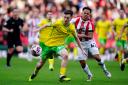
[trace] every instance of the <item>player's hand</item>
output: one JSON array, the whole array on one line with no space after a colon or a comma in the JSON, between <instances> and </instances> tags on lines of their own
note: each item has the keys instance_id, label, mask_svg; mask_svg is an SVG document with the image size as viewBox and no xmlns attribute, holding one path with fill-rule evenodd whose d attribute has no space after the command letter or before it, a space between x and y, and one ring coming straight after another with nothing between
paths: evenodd
<instances>
[{"instance_id":1,"label":"player's hand","mask_svg":"<svg viewBox=\"0 0 128 85\"><path fill-rule=\"evenodd\" d=\"M11 29L10 28L9 32L13 32L15 30Z\"/></svg>"},{"instance_id":2,"label":"player's hand","mask_svg":"<svg viewBox=\"0 0 128 85\"><path fill-rule=\"evenodd\" d=\"M83 37L83 34L78 34L78 37L81 38Z\"/></svg>"},{"instance_id":3,"label":"player's hand","mask_svg":"<svg viewBox=\"0 0 128 85\"><path fill-rule=\"evenodd\" d=\"M51 25L51 23L49 23L45 25L47 26L45 27L50 27Z\"/></svg>"}]
</instances>

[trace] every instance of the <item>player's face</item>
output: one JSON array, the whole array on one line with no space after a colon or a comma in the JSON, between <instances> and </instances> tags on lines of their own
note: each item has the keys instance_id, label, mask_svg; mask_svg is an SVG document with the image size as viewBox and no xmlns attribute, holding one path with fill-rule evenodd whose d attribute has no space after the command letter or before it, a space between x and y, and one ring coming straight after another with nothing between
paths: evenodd
<instances>
[{"instance_id":1,"label":"player's face","mask_svg":"<svg viewBox=\"0 0 128 85\"><path fill-rule=\"evenodd\" d=\"M64 23L67 24L69 23L71 19L71 15L69 14L65 14L64 17Z\"/></svg>"},{"instance_id":2,"label":"player's face","mask_svg":"<svg viewBox=\"0 0 128 85\"><path fill-rule=\"evenodd\" d=\"M86 20L90 19L91 14L90 11L91 10L85 9L82 11L82 19L86 21Z\"/></svg>"},{"instance_id":3,"label":"player's face","mask_svg":"<svg viewBox=\"0 0 128 85\"><path fill-rule=\"evenodd\" d=\"M47 19L51 19L52 18L52 14L53 13L49 12L47 14Z\"/></svg>"},{"instance_id":4,"label":"player's face","mask_svg":"<svg viewBox=\"0 0 128 85\"><path fill-rule=\"evenodd\" d=\"M32 12L34 13L33 16L35 17L39 17L39 11L40 10L36 9Z\"/></svg>"},{"instance_id":5,"label":"player's face","mask_svg":"<svg viewBox=\"0 0 128 85\"><path fill-rule=\"evenodd\" d=\"M14 18L18 18L19 12L18 10L14 10L13 12L13 16Z\"/></svg>"},{"instance_id":6,"label":"player's face","mask_svg":"<svg viewBox=\"0 0 128 85\"><path fill-rule=\"evenodd\" d=\"M124 16L125 14L123 10L120 10L119 12L120 18L124 18Z\"/></svg>"}]
</instances>

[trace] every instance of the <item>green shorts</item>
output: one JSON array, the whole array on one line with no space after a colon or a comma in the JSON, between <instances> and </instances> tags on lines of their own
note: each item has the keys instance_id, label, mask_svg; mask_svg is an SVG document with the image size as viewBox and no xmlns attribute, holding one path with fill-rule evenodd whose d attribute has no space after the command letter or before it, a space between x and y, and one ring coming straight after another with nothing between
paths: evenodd
<instances>
[{"instance_id":1,"label":"green shorts","mask_svg":"<svg viewBox=\"0 0 128 85\"><path fill-rule=\"evenodd\" d=\"M99 38L99 43L103 45L105 45L107 40L103 38Z\"/></svg>"},{"instance_id":2,"label":"green shorts","mask_svg":"<svg viewBox=\"0 0 128 85\"><path fill-rule=\"evenodd\" d=\"M121 47L125 49L126 47L127 49L127 44L126 40L117 40L116 42L116 46L119 47Z\"/></svg>"},{"instance_id":3,"label":"green shorts","mask_svg":"<svg viewBox=\"0 0 128 85\"><path fill-rule=\"evenodd\" d=\"M42 42L41 42L39 43L42 49L42 53L41 56L42 60L47 60L45 59L53 57L53 54L58 54L60 50L61 50L66 47L62 46L50 46L52 47L47 46Z\"/></svg>"}]
</instances>

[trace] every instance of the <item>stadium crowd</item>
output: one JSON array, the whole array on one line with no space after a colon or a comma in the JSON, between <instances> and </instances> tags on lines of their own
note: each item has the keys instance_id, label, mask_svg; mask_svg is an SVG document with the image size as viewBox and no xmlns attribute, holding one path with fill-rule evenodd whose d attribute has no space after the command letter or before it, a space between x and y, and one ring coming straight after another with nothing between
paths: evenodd
<instances>
[{"instance_id":1,"label":"stadium crowd","mask_svg":"<svg viewBox=\"0 0 128 85\"><path fill-rule=\"evenodd\" d=\"M30 34L31 29L37 28L35 24L37 23L36 19L40 20L46 17L46 15L47 11L51 10L52 11L54 20L61 18L62 13L67 9L71 9L74 13L74 17L79 16L80 16L80 13L83 7L88 6L92 9L92 21L95 25L96 28L95 29L96 31L94 35L94 40L95 38L98 47L101 48L114 48L114 49L116 48L115 41L115 36L113 31L112 30L112 24L114 20L120 16L119 11L119 9L124 10L125 14L125 18L127 18L128 16L128 1L126 0L0 0L0 51L0 56L6 56L7 44L8 44L6 38L7 40L7 32L2 31L4 23L13 15L12 11L15 7L16 8L20 10L19 16L25 21L25 23L23 27L23 31L20 36L22 41L23 45L25 48L29 46L29 42ZM107 30L106 35L103 36L107 36L107 40L104 47L99 41L99 39L98 35L100 34L97 29L98 29L98 21L102 19L102 18L106 18L104 19L110 22L110 27L107 28L111 30ZM100 51L101 55L103 53L104 55L103 49L100 49ZM113 49L112 50L110 49L111 53L113 50Z\"/></svg>"}]
</instances>

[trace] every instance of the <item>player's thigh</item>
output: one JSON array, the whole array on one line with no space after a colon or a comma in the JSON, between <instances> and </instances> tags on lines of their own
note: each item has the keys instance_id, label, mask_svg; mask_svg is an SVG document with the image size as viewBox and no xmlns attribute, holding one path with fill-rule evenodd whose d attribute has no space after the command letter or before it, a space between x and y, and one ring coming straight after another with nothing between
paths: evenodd
<instances>
[{"instance_id":1,"label":"player's thigh","mask_svg":"<svg viewBox=\"0 0 128 85\"><path fill-rule=\"evenodd\" d=\"M83 54L81 49L78 47L77 46L78 52L78 54L75 58L75 60L86 60L87 58L88 53L87 50L84 52L87 52L87 55L85 55Z\"/></svg>"},{"instance_id":2,"label":"player's thigh","mask_svg":"<svg viewBox=\"0 0 128 85\"><path fill-rule=\"evenodd\" d=\"M89 44L86 42L81 42L82 47L87 54L88 55Z\"/></svg>"},{"instance_id":3,"label":"player's thigh","mask_svg":"<svg viewBox=\"0 0 128 85\"><path fill-rule=\"evenodd\" d=\"M8 44L8 53L12 53L14 50L14 43L13 39L9 39L11 40L7 40Z\"/></svg>"},{"instance_id":4,"label":"player's thigh","mask_svg":"<svg viewBox=\"0 0 128 85\"><path fill-rule=\"evenodd\" d=\"M13 48L14 43L15 44L13 40L14 39L7 39L8 44L8 48Z\"/></svg>"},{"instance_id":5,"label":"player's thigh","mask_svg":"<svg viewBox=\"0 0 128 85\"><path fill-rule=\"evenodd\" d=\"M44 45L41 43L40 44L40 45L42 49L42 51L41 56L40 56L43 61L45 61L48 57L48 53L50 52L50 48L49 47Z\"/></svg>"},{"instance_id":6,"label":"player's thigh","mask_svg":"<svg viewBox=\"0 0 128 85\"><path fill-rule=\"evenodd\" d=\"M20 39L21 38L15 38L14 42L16 49L16 51L21 52L23 51L23 48L22 43Z\"/></svg>"},{"instance_id":7,"label":"player's thigh","mask_svg":"<svg viewBox=\"0 0 128 85\"><path fill-rule=\"evenodd\" d=\"M68 50L67 52L66 48L62 48L64 49L60 49L57 53L64 59L65 57L67 60L68 56Z\"/></svg>"}]
</instances>

